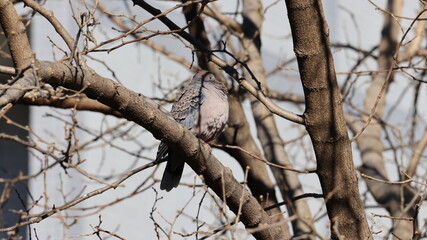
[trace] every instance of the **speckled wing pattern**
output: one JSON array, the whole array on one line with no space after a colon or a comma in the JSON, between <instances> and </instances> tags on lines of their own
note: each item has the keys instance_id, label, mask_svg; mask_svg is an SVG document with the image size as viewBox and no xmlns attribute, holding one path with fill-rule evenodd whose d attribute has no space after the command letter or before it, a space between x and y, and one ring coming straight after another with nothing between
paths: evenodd
<instances>
[{"instance_id":1,"label":"speckled wing pattern","mask_svg":"<svg viewBox=\"0 0 427 240\"><path fill-rule=\"evenodd\" d=\"M198 117L200 114L200 106L204 103L205 97L202 90L202 86L200 81L193 80L182 92L177 100L172 107L171 112L172 115L175 120L183 125L189 129L193 128L195 123L198 121Z\"/></svg>"}]
</instances>

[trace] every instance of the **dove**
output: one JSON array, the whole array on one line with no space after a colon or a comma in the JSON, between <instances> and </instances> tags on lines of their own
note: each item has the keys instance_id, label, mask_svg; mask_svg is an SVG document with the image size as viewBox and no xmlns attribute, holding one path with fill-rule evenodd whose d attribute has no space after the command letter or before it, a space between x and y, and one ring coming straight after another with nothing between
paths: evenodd
<instances>
[{"instance_id":1,"label":"dove","mask_svg":"<svg viewBox=\"0 0 427 240\"><path fill-rule=\"evenodd\" d=\"M227 93L227 89L223 83L217 80L211 72L204 70L200 70L195 74L190 82L180 93L172 106L171 113L172 117L179 123L186 127L200 139L207 143L215 139L225 128L229 114L229 109ZM185 161L177 156L164 142L161 142L157 151L156 161L168 161L160 185L160 189L168 191L178 186L183 172Z\"/></svg>"}]
</instances>

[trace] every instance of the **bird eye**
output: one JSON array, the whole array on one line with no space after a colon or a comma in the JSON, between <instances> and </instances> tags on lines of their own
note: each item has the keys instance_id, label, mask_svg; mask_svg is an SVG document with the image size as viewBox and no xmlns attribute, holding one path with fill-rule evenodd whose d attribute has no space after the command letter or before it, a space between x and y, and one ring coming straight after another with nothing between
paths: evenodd
<instances>
[{"instance_id":1,"label":"bird eye","mask_svg":"<svg viewBox=\"0 0 427 240\"><path fill-rule=\"evenodd\" d=\"M215 79L214 75L212 74L208 74L207 76L207 80L212 81L216 80Z\"/></svg>"}]
</instances>

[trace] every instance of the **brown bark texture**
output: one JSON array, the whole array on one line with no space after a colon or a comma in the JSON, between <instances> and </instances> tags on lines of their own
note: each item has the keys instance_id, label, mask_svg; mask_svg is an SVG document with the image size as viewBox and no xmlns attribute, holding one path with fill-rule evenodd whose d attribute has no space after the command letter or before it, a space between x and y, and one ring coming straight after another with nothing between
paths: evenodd
<instances>
[{"instance_id":1,"label":"brown bark texture","mask_svg":"<svg viewBox=\"0 0 427 240\"><path fill-rule=\"evenodd\" d=\"M17 20L21 18L17 13L13 5L13 3L7 0L0 0L0 23L6 37L9 49L11 54L14 67L16 72L23 73L23 69L29 67L33 60L33 55L26 32L26 28L22 22ZM35 84L34 79L27 77L25 73L24 77L19 78L12 84L13 88L1 91L0 98L0 106L10 103L12 104L18 101L28 90L21 90Z\"/></svg>"},{"instance_id":2,"label":"brown bark texture","mask_svg":"<svg viewBox=\"0 0 427 240\"><path fill-rule=\"evenodd\" d=\"M264 65L261 54L261 38L262 24L264 20L262 2L258 0L245 0L243 3L243 22L242 27L245 37L242 43L242 49L245 49L243 59L248 58L247 64L253 73L257 78L258 83L254 81L252 85L256 86L260 84L263 89L267 86ZM296 217L292 222L293 231L295 236L306 239L312 239L314 235L309 234L316 231L312 220L312 216L305 198L294 202L293 198L304 193L297 173L273 167L271 169L278 185L290 216ZM253 96L249 96L258 136L265 156L268 161L282 166L293 167L284 148L283 140L279 133L273 113ZM251 79L250 73L246 72L245 77ZM260 88L259 91L264 91Z\"/></svg>"},{"instance_id":3,"label":"brown bark texture","mask_svg":"<svg viewBox=\"0 0 427 240\"><path fill-rule=\"evenodd\" d=\"M379 100L374 118L361 136L356 140L361 156L363 164L360 168L361 173L374 178L389 181L383 156L384 146L383 144L381 120L384 116L384 110L386 103L386 95ZM368 189L377 202L384 206L391 216L398 217L410 217L414 216L414 206L407 206L416 198L415 191L408 185L389 185L375 180L365 179ZM400 27L399 22L389 14L385 14L380 43L379 48L379 56L377 61L378 69L389 69L394 67L393 58L397 50ZM388 72L386 71L374 75L370 84L367 89L364 101L365 112L370 112L385 81L392 82L394 77L393 71L388 77ZM413 234L413 222L409 221L396 221L394 224L393 233L396 239L411 239ZM397 15L402 15L403 2L400 0L388 0L387 9L390 13ZM361 118L365 121L369 118L366 114ZM359 126L355 132L362 127Z\"/></svg>"},{"instance_id":4,"label":"brown bark texture","mask_svg":"<svg viewBox=\"0 0 427 240\"><path fill-rule=\"evenodd\" d=\"M297 58L300 75L305 95L306 107L304 115L307 130L312 141L317 162L317 172L325 198L328 215L331 221L331 239L340 239L344 237L348 239L367 239L372 237L366 219L363 206L360 198L357 178L352 159L351 143L348 137L346 124L344 119L339 90L336 79L333 60L330 48L328 28L323 13L321 0L307 0L301 1L287 0L288 17L290 22L295 52Z\"/></svg>"},{"instance_id":5,"label":"brown bark texture","mask_svg":"<svg viewBox=\"0 0 427 240\"><path fill-rule=\"evenodd\" d=\"M185 159L197 174L202 176L208 186L212 188L219 198L225 200L229 208L237 215L247 228L254 228L254 236L258 239L279 239L283 237L279 227L272 225L272 220L265 212L254 197L242 186L234 178L230 169L223 166L212 154L209 146L196 138L191 132L163 112L157 104L138 93L134 92L111 80L100 76L91 70L82 70L65 63L39 62L37 64L39 79L54 86L62 86L70 89L79 90L83 89L87 96L115 109L127 119L136 123L150 131L157 139L161 139Z\"/></svg>"},{"instance_id":6,"label":"brown bark texture","mask_svg":"<svg viewBox=\"0 0 427 240\"><path fill-rule=\"evenodd\" d=\"M258 239L280 239L282 235L280 227L270 225L272 221L252 195L234 179L230 169L224 167L211 153L210 147L196 138L189 130L176 122L161 109L157 104L138 93L134 92L111 80L100 76L90 69L83 67L76 67L68 63L59 63L43 61L35 61L34 71L27 71L24 78L34 82L38 80L56 87L63 87L79 91L83 89L85 94L90 98L94 99L119 112L123 117L140 125L150 131L157 139L161 139L173 149L184 157L197 174L202 175L207 185L211 187L218 195L220 199L224 199L230 208L248 228L253 229L253 235ZM8 1L2 0L0 4L0 19L10 47L12 57L17 68L24 66L33 60L31 48L24 28L12 4Z\"/></svg>"},{"instance_id":7,"label":"brown bark texture","mask_svg":"<svg viewBox=\"0 0 427 240\"><path fill-rule=\"evenodd\" d=\"M274 205L278 203L273 183L268 175L266 165L240 150L226 148L225 150L237 160L244 171L249 167L248 176L248 186L252 193L264 207ZM227 145L237 146L261 158L260 150L252 137L241 103L241 99L236 94L238 93L233 89L231 89L231 96L229 97L230 111L230 116L228 124L229 128L223 133L220 142ZM192 36L200 41L209 49L211 49L211 45L209 40L201 17L197 15L199 9L197 5L192 5L182 8L186 18L189 23L189 31ZM217 77L226 81L218 67L209 61L207 54L201 51L197 51L198 65L216 74ZM272 209L267 213L272 216L274 222L281 222L282 231L286 239L290 238L289 230L279 206ZM258 51L250 55L254 54L258 55ZM271 116L273 115L266 109Z\"/></svg>"}]
</instances>

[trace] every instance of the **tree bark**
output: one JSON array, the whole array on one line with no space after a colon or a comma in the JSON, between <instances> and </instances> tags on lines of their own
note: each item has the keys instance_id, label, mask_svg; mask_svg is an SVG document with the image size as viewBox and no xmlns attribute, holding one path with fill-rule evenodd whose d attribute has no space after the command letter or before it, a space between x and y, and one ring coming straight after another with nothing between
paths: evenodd
<instances>
[{"instance_id":1,"label":"tree bark","mask_svg":"<svg viewBox=\"0 0 427 240\"><path fill-rule=\"evenodd\" d=\"M264 207L277 204L277 199L273 183L269 177L267 170L266 165L240 150L224 148L225 150L238 161L244 172L247 166L249 169L247 179L247 184L253 195L259 202ZM229 96L230 114L228 123L228 127L218 139L220 143L237 146L257 156L261 157L260 151L251 134L240 100L235 91L231 88ZM189 25L189 33L195 38L202 42L207 49L211 50L211 45L206 32L203 20L198 14L200 11L199 4L193 4L183 8L184 15ZM216 65L209 61L209 55L202 51L196 51L199 67L203 69L207 69L215 74L221 81L226 82L222 72ZM271 216L274 222L282 222L281 226L283 235L283 238L290 239L290 234L287 224L279 207L276 207L267 212Z\"/></svg>"},{"instance_id":2,"label":"tree bark","mask_svg":"<svg viewBox=\"0 0 427 240\"><path fill-rule=\"evenodd\" d=\"M382 128L381 123L377 120L383 118L386 101L386 95L379 100L375 114L375 118L356 141L358 148L360 152L363 164L359 171L374 178L389 181L383 156L384 146L382 140ZM411 217L415 214L413 206L405 210L405 206L412 201L415 195L408 185L390 185L370 179L364 179L369 191L377 202L386 208L392 217ZM389 69L393 67L393 57L397 48L400 26L397 20L388 14L385 14L384 24L382 29L380 45L379 46L378 69ZM394 74L392 72L389 79L387 79L388 72L381 72L374 75L368 87L364 101L364 110L369 114L385 81L393 81ZM394 235L401 239L412 239L413 223L409 221L394 221L395 225L393 231ZM403 4L402 0L389 0L387 5L387 11L395 15L401 15ZM368 116L363 114L362 119L367 122ZM360 126L353 132L356 133L362 127Z\"/></svg>"},{"instance_id":3,"label":"tree bark","mask_svg":"<svg viewBox=\"0 0 427 240\"><path fill-rule=\"evenodd\" d=\"M244 0L242 13L243 15L243 23L242 28L244 32L244 38L241 49L244 49L241 59L248 59L247 64L251 71L256 77L263 89L266 89L265 69L263 63L261 55L261 32L263 20L264 20L262 2L258 0ZM302 199L295 201L292 200L295 196L303 194L302 187L298 178L298 174L294 172L272 167L271 169L275 177L290 216L297 217L292 222L294 236L298 236L302 239L313 239L309 234L315 231L311 213L306 200ZM284 166L293 167L284 148L283 141L278 131L276 122L274 116L271 111L258 101L254 96L250 95L249 97L259 139L266 158L270 162ZM251 75L246 72L245 79L251 79ZM253 82L253 85L257 87L257 83Z\"/></svg>"},{"instance_id":4,"label":"tree bark","mask_svg":"<svg viewBox=\"0 0 427 240\"><path fill-rule=\"evenodd\" d=\"M33 53L29 43L29 40L26 33L26 29L15 9L12 2L7 0L0 0L0 23L7 39L7 43L12 57L14 67L16 72L23 71L23 68L29 68L33 60ZM26 88L29 86L33 86L35 83L34 79L27 77L25 72L22 76L12 83L13 88L4 91L0 91L0 108L9 103L14 104L29 90L21 90Z\"/></svg>"},{"instance_id":5,"label":"tree bark","mask_svg":"<svg viewBox=\"0 0 427 240\"><path fill-rule=\"evenodd\" d=\"M231 145L237 146L246 151L251 153L252 155L246 153L239 149L226 149L224 150L236 159L244 170L248 167L250 168L248 174L248 186L251 191L253 196L257 198L261 205L264 207L275 205L277 201L275 186L271 180L267 171L266 164L251 156L254 155L262 159L262 154L251 134L249 124L244 116L245 114L238 95L234 93L229 94L230 112L234 113L231 114L228 122L229 126L219 138L219 142ZM281 224L284 239L290 239L289 227L283 216L283 214L279 207L276 207L266 212L272 217L274 222L282 222Z\"/></svg>"},{"instance_id":6,"label":"tree bark","mask_svg":"<svg viewBox=\"0 0 427 240\"><path fill-rule=\"evenodd\" d=\"M4 31L12 58L14 66L16 70L20 70L21 68L25 67L31 63L33 59L33 55L26 32L26 29L23 23L19 20L20 18L15 9L12 2L8 0L0 0L0 23Z\"/></svg>"},{"instance_id":7,"label":"tree bark","mask_svg":"<svg viewBox=\"0 0 427 240\"><path fill-rule=\"evenodd\" d=\"M297 59L306 102L305 117L306 128L312 141L317 162L317 172L325 198L327 212L331 222L331 239L338 239L342 237L348 239L368 239L372 237L365 215L363 206L360 198L357 178L352 159L351 143L348 137L341 102L341 97L337 83L329 40L329 31L323 13L321 0L286 0L287 9L291 28L295 52Z\"/></svg>"},{"instance_id":8,"label":"tree bark","mask_svg":"<svg viewBox=\"0 0 427 240\"><path fill-rule=\"evenodd\" d=\"M161 107L141 94L134 92L111 80L100 76L90 69L82 66L76 67L68 63L58 63L43 61L35 61L33 71L27 71L25 77L33 82L42 81L56 87L60 86L84 92L87 96L104 104L121 113L123 117L138 124L151 132L157 139L161 139L173 149L176 153L181 154L188 164L194 169L197 174L202 175L205 181L221 199L225 200L229 208L239 217L240 221L253 230L254 237L258 239L279 239L283 236L280 227L275 225L256 200L240 183L235 180L230 170L222 165L212 154L209 146L196 138L188 129L178 123L164 112ZM31 47L19 16L10 1L0 0L0 20L8 41L15 67L21 68L33 60ZM19 44L21 49L17 48L13 50Z\"/></svg>"},{"instance_id":9,"label":"tree bark","mask_svg":"<svg viewBox=\"0 0 427 240\"><path fill-rule=\"evenodd\" d=\"M246 228L254 230L253 236L258 239L282 239L283 235L279 224L273 224L272 220L266 213L255 198L234 178L230 169L223 166L212 154L209 146L196 138L190 131L166 114L157 104L138 93L134 92L111 80L100 76L91 70L72 66L67 63L56 63L43 61L36 64L38 70L37 75L41 80L53 86L61 86L79 91L84 88L84 92L88 97L96 100L118 111L127 119L136 123L150 131L157 139L161 139L178 154L180 154L197 174L202 176L208 186L217 194L220 199L224 199L227 205L239 218L241 222L245 224Z\"/></svg>"}]
</instances>

